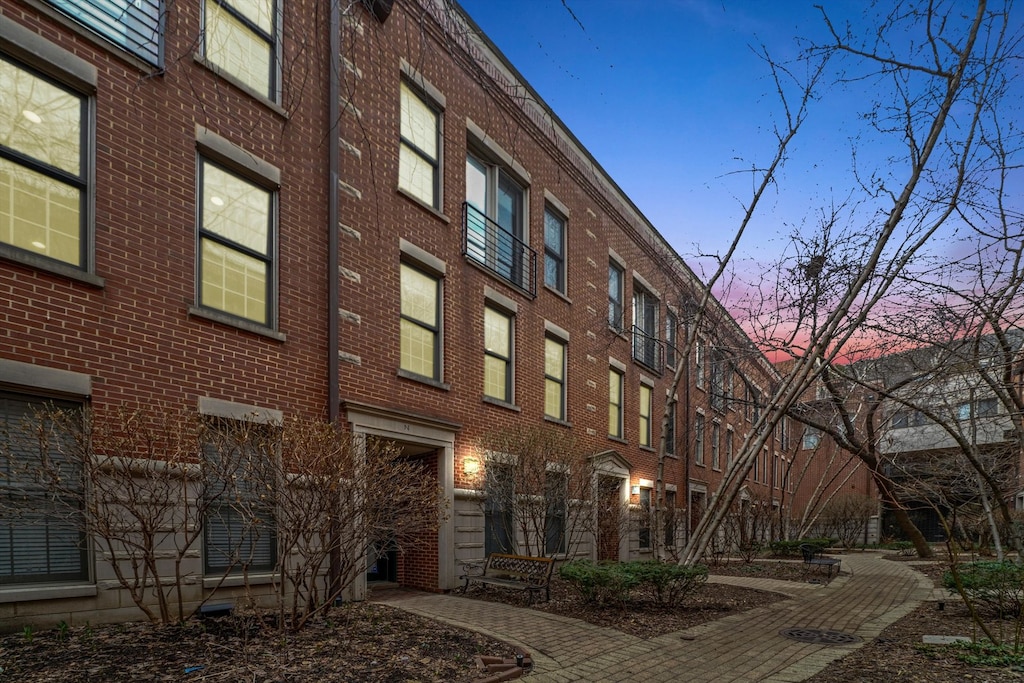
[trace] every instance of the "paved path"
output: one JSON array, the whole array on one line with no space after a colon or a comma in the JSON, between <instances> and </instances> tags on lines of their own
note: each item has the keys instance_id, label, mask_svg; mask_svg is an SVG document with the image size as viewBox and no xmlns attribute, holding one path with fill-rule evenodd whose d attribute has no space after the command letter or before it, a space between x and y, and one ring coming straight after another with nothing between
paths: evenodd
<instances>
[{"instance_id":1,"label":"paved path","mask_svg":"<svg viewBox=\"0 0 1024 683\"><path fill-rule=\"evenodd\" d=\"M785 593L791 598L773 605L720 619L683 631L645 640L611 629L544 612L465 598L460 596L402 592L380 597L393 606L494 637L529 651L534 659L534 672L528 678L532 683L605 682L641 681L651 683L685 680L705 682L754 681L778 683L804 681L830 663L856 649L860 644L838 646L801 643L779 635L780 630L795 627L834 630L856 635L867 641L931 596L931 582L899 562L884 561L878 553L843 555L843 574L825 587L760 579L717 578L721 581Z\"/></svg>"}]
</instances>

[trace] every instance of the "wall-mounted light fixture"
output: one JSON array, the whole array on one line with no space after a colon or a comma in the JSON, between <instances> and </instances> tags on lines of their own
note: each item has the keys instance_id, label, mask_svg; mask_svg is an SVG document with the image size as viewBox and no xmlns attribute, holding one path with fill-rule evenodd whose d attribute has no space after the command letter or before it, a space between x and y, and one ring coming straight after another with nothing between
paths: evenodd
<instances>
[{"instance_id":1,"label":"wall-mounted light fixture","mask_svg":"<svg viewBox=\"0 0 1024 683\"><path fill-rule=\"evenodd\" d=\"M463 470L465 475L473 476L479 473L480 469L480 461L477 457L469 456L463 459Z\"/></svg>"}]
</instances>

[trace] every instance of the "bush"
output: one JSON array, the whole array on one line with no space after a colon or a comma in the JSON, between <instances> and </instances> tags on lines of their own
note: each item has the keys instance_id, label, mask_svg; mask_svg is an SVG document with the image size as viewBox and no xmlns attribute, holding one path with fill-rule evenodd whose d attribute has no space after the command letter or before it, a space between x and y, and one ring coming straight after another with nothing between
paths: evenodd
<instances>
[{"instance_id":1,"label":"bush","mask_svg":"<svg viewBox=\"0 0 1024 683\"><path fill-rule=\"evenodd\" d=\"M958 583L966 599L992 607L1000 617L1021 617L1024 604L1024 567L1017 565L1010 561L975 561L961 566L945 573L943 579L943 586L953 591L958 591Z\"/></svg>"},{"instance_id":2,"label":"bush","mask_svg":"<svg viewBox=\"0 0 1024 683\"><path fill-rule=\"evenodd\" d=\"M650 585L659 604L678 605L685 596L696 590L707 581L708 568L701 565L687 566L651 561L638 561L621 563L613 562L595 563L589 560L573 560L559 567L559 575L571 585L587 603L623 603L629 600L632 590L639 586Z\"/></svg>"}]
</instances>

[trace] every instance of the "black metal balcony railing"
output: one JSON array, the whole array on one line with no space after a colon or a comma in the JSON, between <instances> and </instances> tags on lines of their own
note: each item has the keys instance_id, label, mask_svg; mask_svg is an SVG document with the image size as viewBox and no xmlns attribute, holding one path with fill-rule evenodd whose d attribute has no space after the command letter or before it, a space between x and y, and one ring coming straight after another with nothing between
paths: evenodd
<instances>
[{"instance_id":1,"label":"black metal balcony railing","mask_svg":"<svg viewBox=\"0 0 1024 683\"><path fill-rule=\"evenodd\" d=\"M663 369L663 363L664 349L661 341L656 337L649 334L638 326L634 325L632 329L633 347L633 359L655 372L660 374Z\"/></svg>"},{"instance_id":2,"label":"black metal balcony railing","mask_svg":"<svg viewBox=\"0 0 1024 683\"><path fill-rule=\"evenodd\" d=\"M162 31L161 0L46 0L52 5L75 20L117 45L151 64L158 66L162 63L161 37Z\"/></svg>"},{"instance_id":3,"label":"black metal balcony railing","mask_svg":"<svg viewBox=\"0 0 1024 683\"><path fill-rule=\"evenodd\" d=\"M536 253L524 242L491 219L473 205L463 203L463 252L466 257L528 294L532 298L536 296Z\"/></svg>"}]
</instances>

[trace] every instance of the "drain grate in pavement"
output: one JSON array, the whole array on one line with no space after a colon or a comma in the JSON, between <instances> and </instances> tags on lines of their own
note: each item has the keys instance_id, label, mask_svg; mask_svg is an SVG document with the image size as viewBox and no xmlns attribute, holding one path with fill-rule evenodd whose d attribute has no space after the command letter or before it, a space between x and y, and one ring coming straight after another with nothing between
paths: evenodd
<instances>
[{"instance_id":1,"label":"drain grate in pavement","mask_svg":"<svg viewBox=\"0 0 1024 683\"><path fill-rule=\"evenodd\" d=\"M843 645L861 642L861 638L857 636L839 631L799 627L794 627L781 630L779 635L801 642L828 645Z\"/></svg>"}]
</instances>

